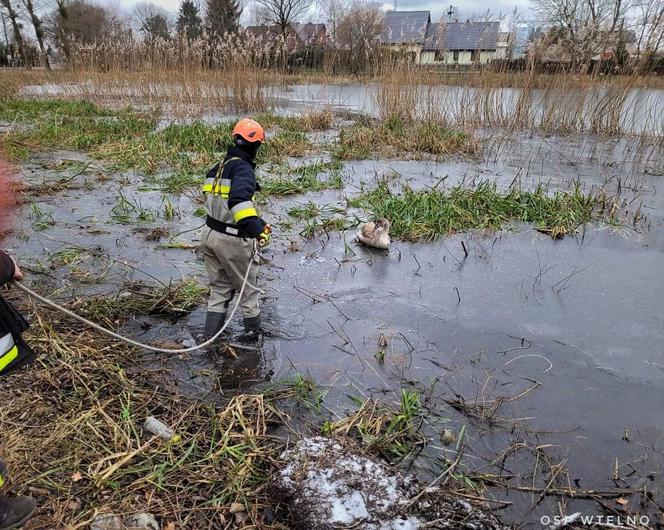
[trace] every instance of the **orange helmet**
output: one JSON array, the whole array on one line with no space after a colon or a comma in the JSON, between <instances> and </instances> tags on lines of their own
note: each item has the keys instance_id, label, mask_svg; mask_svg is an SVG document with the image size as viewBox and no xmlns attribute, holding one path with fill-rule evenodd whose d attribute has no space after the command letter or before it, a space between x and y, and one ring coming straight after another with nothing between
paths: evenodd
<instances>
[{"instance_id":1,"label":"orange helmet","mask_svg":"<svg viewBox=\"0 0 664 530\"><path fill-rule=\"evenodd\" d=\"M235 126L232 133L234 137L238 136L250 143L259 142L264 142L265 138L264 128L257 122L248 118L246 118L239 121Z\"/></svg>"}]
</instances>

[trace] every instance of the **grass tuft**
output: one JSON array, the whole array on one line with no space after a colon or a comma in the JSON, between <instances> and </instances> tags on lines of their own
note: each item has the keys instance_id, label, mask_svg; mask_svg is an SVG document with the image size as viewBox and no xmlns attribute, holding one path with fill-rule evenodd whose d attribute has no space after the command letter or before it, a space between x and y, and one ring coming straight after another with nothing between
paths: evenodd
<instances>
[{"instance_id":1,"label":"grass tuft","mask_svg":"<svg viewBox=\"0 0 664 530\"><path fill-rule=\"evenodd\" d=\"M330 162L317 162L316 163L289 169L285 174L278 178L266 179L261 181L261 188L263 192L269 195L289 195L303 193L311 191L319 191L327 189L343 189L343 183L341 172L343 165L338 161ZM322 174L328 175L325 179L318 178Z\"/></svg>"},{"instance_id":2,"label":"grass tuft","mask_svg":"<svg viewBox=\"0 0 664 530\"><path fill-rule=\"evenodd\" d=\"M320 111L315 111L304 114L300 116L281 116L270 113L264 113L257 116L256 120L266 128L277 127L288 131L299 132L309 132L326 130L331 128L333 123L333 115L331 109L327 108Z\"/></svg>"},{"instance_id":3,"label":"grass tuft","mask_svg":"<svg viewBox=\"0 0 664 530\"><path fill-rule=\"evenodd\" d=\"M323 433L327 435L355 435L372 450L376 451L390 460L402 460L418 446L426 444L426 437L420 432L422 407L420 395L415 391L407 389L402 389L400 404L398 408L369 399L359 402L359 408L354 414L335 422L328 422L323 425Z\"/></svg>"},{"instance_id":4,"label":"grass tuft","mask_svg":"<svg viewBox=\"0 0 664 530\"><path fill-rule=\"evenodd\" d=\"M373 155L377 156L400 157L422 154L441 156L463 155L470 156L478 153L478 144L468 133L450 130L434 122L427 122L416 124L407 124L401 119L397 117L390 117L379 127L371 127L363 125L355 125L341 131L335 155L341 160L364 159Z\"/></svg>"},{"instance_id":5,"label":"grass tuft","mask_svg":"<svg viewBox=\"0 0 664 530\"><path fill-rule=\"evenodd\" d=\"M195 280L187 280L158 287L150 286L136 282L127 284L119 294L113 297L105 295L74 299L68 306L71 310L102 325L113 327L120 325L133 315L182 315L187 313L203 302L205 297L208 292L208 288L200 284Z\"/></svg>"}]
</instances>

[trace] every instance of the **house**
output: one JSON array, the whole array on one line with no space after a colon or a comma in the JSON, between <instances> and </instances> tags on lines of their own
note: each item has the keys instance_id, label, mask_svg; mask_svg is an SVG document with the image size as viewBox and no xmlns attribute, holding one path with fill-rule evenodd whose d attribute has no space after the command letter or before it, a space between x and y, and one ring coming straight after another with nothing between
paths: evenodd
<instances>
[{"instance_id":1,"label":"house","mask_svg":"<svg viewBox=\"0 0 664 530\"><path fill-rule=\"evenodd\" d=\"M383 29L380 39L382 44L393 51L403 53L410 55L416 64L420 64L422 48L427 34L428 28L431 24L430 11L387 11L384 18Z\"/></svg>"},{"instance_id":2,"label":"house","mask_svg":"<svg viewBox=\"0 0 664 530\"><path fill-rule=\"evenodd\" d=\"M283 38L281 27L275 24L273 25L266 25L248 26L245 30L248 36L252 38L258 43L265 46L270 47L277 43L283 42ZM298 34L293 27L289 26L286 30L285 35L286 51L291 54L298 49L302 48L304 45Z\"/></svg>"},{"instance_id":3,"label":"house","mask_svg":"<svg viewBox=\"0 0 664 530\"><path fill-rule=\"evenodd\" d=\"M496 57L500 27L500 22L441 22L437 24L430 24L428 29L426 38L423 44L420 64L470 65L477 64L486 64Z\"/></svg>"},{"instance_id":4,"label":"house","mask_svg":"<svg viewBox=\"0 0 664 530\"><path fill-rule=\"evenodd\" d=\"M328 43L326 28L325 24L319 23L293 23L292 27L297 34L302 44L307 47L326 47Z\"/></svg>"},{"instance_id":5,"label":"house","mask_svg":"<svg viewBox=\"0 0 664 530\"><path fill-rule=\"evenodd\" d=\"M514 34L510 32L499 32L498 37L496 51L494 58L497 59L511 59L514 47Z\"/></svg>"},{"instance_id":6,"label":"house","mask_svg":"<svg viewBox=\"0 0 664 530\"><path fill-rule=\"evenodd\" d=\"M534 41L543 37L551 28L550 26L544 26L537 22L533 22L531 23L523 23L516 27L514 33L514 46L513 48L512 59L522 59L526 57L528 53L528 49Z\"/></svg>"},{"instance_id":7,"label":"house","mask_svg":"<svg viewBox=\"0 0 664 530\"><path fill-rule=\"evenodd\" d=\"M447 22L431 23L430 11L389 11L385 14L381 39L381 43L393 51L409 55L415 64L426 65L442 64L455 65L485 64L502 55L506 55L511 45L509 34L505 34L499 48L500 22Z\"/></svg>"}]
</instances>

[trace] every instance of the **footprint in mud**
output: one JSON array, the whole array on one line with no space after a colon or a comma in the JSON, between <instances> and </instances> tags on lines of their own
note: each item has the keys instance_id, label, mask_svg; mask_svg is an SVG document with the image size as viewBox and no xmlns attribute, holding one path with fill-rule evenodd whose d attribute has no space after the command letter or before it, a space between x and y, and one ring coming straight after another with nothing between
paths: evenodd
<instances>
[{"instance_id":1,"label":"footprint in mud","mask_svg":"<svg viewBox=\"0 0 664 530\"><path fill-rule=\"evenodd\" d=\"M253 343L243 344L232 340L216 346L206 352L217 368L217 383L222 390L242 390L258 384L270 381L280 365L279 347L277 341L262 341Z\"/></svg>"}]
</instances>

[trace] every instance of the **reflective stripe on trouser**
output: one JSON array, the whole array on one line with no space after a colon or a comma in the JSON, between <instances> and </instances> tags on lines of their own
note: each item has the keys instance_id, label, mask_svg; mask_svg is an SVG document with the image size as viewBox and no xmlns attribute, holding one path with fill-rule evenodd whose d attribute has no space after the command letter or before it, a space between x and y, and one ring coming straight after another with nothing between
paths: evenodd
<instances>
[{"instance_id":1,"label":"reflective stripe on trouser","mask_svg":"<svg viewBox=\"0 0 664 530\"><path fill-rule=\"evenodd\" d=\"M9 333L5 335L0 337L0 372L3 370L12 362L18 357L18 348L15 343L11 334Z\"/></svg>"},{"instance_id":2,"label":"reflective stripe on trouser","mask_svg":"<svg viewBox=\"0 0 664 530\"><path fill-rule=\"evenodd\" d=\"M5 464L4 461L0 460L0 488L4 485L7 477L7 469Z\"/></svg>"},{"instance_id":3,"label":"reflective stripe on trouser","mask_svg":"<svg viewBox=\"0 0 664 530\"><path fill-rule=\"evenodd\" d=\"M253 250L254 243L252 239L246 239L222 234L208 228L203 234L200 248L206 264L211 290L208 302L208 311L222 313L227 311L228 306L236 291L239 293ZM251 318L260 314L259 302L260 290L255 288L257 280L258 266L255 260L249 273L246 287L240 303L240 307L245 318Z\"/></svg>"}]
</instances>

